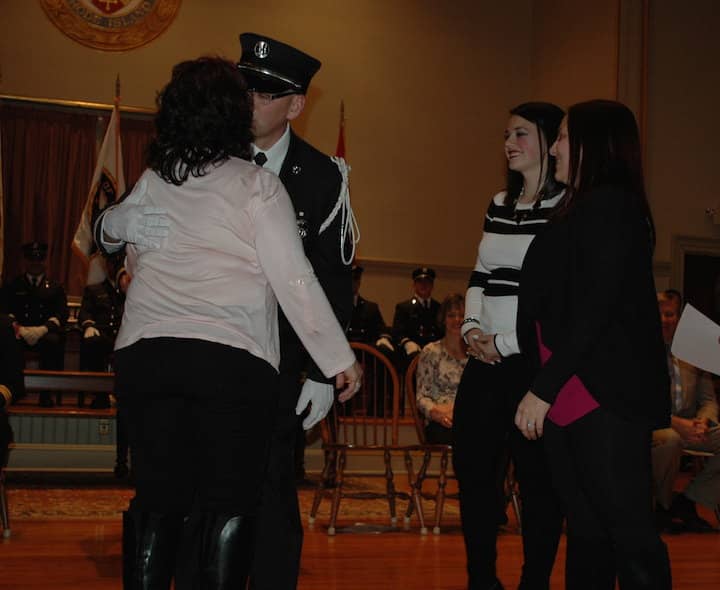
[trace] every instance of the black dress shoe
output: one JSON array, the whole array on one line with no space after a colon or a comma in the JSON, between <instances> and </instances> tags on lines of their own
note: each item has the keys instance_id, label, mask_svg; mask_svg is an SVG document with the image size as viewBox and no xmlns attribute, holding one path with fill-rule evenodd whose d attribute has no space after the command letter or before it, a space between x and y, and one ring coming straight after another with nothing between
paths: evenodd
<instances>
[{"instance_id":1,"label":"black dress shoe","mask_svg":"<svg viewBox=\"0 0 720 590\"><path fill-rule=\"evenodd\" d=\"M687 532L700 533L718 533L720 531L714 527L706 520L695 514L690 517L683 520L682 522Z\"/></svg>"},{"instance_id":2,"label":"black dress shoe","mask_svg":"<svg viewBox=\"0 0 720 590\"><path fill-rule=\"evenodd\" d=\"M317 487L317 482L312 481L305 477L295 480L296 488L301 489L313 489Z\"/></svg>"},{"instance_id":3,"label":"black dress shoe","mask_svg":"<svg viewBox=\"0 0 720 590\"><path fill-rule=\"evenodd\" d=\"M128 477L129 473L129 469L126 463L116 463L114 470L114 476L119 479L124 479Z\"/></svg>"},{"instance_id":4,"label":"black dress shoe","mask_svg":"<svg viewBox=\"0 0 720 590\"><path fill-rule=\"evenodd\" d=\"M55 404L50 393L44 392L46 393L40 393L39 402L39 407L49 408L54 407Z\"/></svg>"},{"instance_id":5,"label":"black dress shoe","mask_svg":"<svg viewBox=\"0 0 720 590\"><path fill-rule=\"evenodd\" d=\"M108 394L97 394L93 400L90 404L90 408L95 409L107 409L111 407L110 400Z\"/></svg>"}]
</instances>

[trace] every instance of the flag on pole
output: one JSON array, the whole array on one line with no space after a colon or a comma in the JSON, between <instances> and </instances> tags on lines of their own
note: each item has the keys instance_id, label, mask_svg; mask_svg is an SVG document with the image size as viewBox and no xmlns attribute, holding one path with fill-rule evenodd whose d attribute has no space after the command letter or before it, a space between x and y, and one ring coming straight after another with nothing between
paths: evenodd
<instances>
[{"instance_id":1,"label":"flag on pole","mask_svg":"<svg viewBox=\"0 0 720 590\"><path fill-rule=\"evenodd\" d=\"M345 146L344 130L345 126L344 105L344 101L341 100L340 109L340 118L339 133L337 145L335 155L338 157L345 158L346 151Z\"/></svg>"},{"instance_id":2,"label":"flag on pole","mask_svg":"<svg viewBox=\"0 0 720 590\"><path fill-rule=\"evenodd\" d=\"M88 270L87 285L102 281L105 276L103 266L98 258L99 254L93 240L93 223L101 210L112 204L125 192L125 185L120 134L119 91L119 77L116 82L116 93L112 114L98 156L87 200L73 240L73 251L82 259Z\"/></svg>"}]
</instances>

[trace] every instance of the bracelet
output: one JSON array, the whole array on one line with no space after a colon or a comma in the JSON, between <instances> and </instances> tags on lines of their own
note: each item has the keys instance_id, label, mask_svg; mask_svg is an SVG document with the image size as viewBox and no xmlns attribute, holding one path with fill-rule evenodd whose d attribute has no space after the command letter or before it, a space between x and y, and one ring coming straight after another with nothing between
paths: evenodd
<instances>
[{"instance_id":1,"label":"bracelet","mask_svg":"<svg viewBox=\"0 0 720 590\"><path fill-rule=\"evenodd\" d=\"M464 319L461 325L464 325L470 323L475 323L479 325L480 325L480 323L478 319L471 317L469 317Z\"/></svg>"}]
</instances>

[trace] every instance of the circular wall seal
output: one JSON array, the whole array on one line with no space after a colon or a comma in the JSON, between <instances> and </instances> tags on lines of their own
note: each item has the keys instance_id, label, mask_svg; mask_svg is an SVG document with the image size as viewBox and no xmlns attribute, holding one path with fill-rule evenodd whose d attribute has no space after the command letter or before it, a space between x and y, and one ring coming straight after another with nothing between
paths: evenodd
<instances>
[{"instance_id":1,"label":"circular wall seal","mask_svg":"<svg viewBox=\"0 0 720 590\"><path fill-rule=\"evenodd\" d=\"M149 42L166 30L178 12L181 0L40 0L41 5L51 22L67 36L84 45L94 48L109 51L122 51L139 47Z\"/></svg>"}]
</instances>

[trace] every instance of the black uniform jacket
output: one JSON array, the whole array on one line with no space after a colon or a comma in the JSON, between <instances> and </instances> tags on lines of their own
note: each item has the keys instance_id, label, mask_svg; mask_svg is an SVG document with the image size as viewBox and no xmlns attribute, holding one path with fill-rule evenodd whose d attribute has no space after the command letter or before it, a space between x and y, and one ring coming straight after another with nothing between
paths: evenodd
<instances>
[{"instance_id":1,"label":"black uniform jacket","mask_svg":"<svg viewBox=\"0 0 720 590\"><path fill-rule=\"evenodd\" d=\"M568 213L556 217L532 243L525 258L521 276L518 318L518 335L521 348L533 361L539 371L531 387L532 392L551 404L560 389L573 374L577 375L603 408L627 419L648 423L657 428L668 425L670 414L669 377L652 269L652 241L649 222L629 194L615 187L600 187L585 195ZM535 321L540 321L543 340L553 354L545 366L540 370Z\"/></svg>"},{"instance_id":2,"label":"black uniform jacket","mask_svg":"<svg viewBox=\"0 0 720 590\"><path fill-rule=\"evenodd\" d=\"M443 335L438 323L438 315L441 304L432 298L429 309L423 306L418 298L414 298L397 304L393 321L392 334L397 344L402 345L409 339L421 346L439 339Z\"/></svg>"},{"instance_id":3,"label":"black uniform jacket","mask_svg":"<svg viewBox=\"0 0 720 590\"><path fill-rule=\"evenodd\" d=\"M122 318L125 296L107 279L100 283L86 286L83 294L80 311L78 317L78 323L83 330L92 325L99 330L102 335L114 339L119 329Z\"/></svg>"},{"instance_id":4,"label":"black uniform jacket","mask_svg":"<svg viewBox=\"0 0 720 590\"><path fill-rule=\"evenodd\" d=\"M340 249L341 231L341 214L337 215L329 227L320 235L320 227L334 209L338 200L342 180L338 168L330 158L291 132L290 144L280 173L280 177L290 197L295 210L299 234L303 242L305 253L343 329L347 327L352 314L352 280L350 266L343 262ZM322 382L328 382L314 363L308 364L308 355L284 315L280 313L279 322L281 355L280 368L281 373L299 373L307 368L310 379Z\"/></svg>"},{"instance_id":5,"label":"black uniform jacket","mask_svg":"<svg viewBox=\"0 0 720 590\"><path fill-rule=\"evenodd\" d=\"M12 401L19 399L24 393L23 373L24 359L21 349L17 344L11 318L4 314L0 316L0 386L5 392L9 391ZM5 395L0 395L0 464L4 465L7 459L7 451L8 445L12 440L12 432L8 421Z\"/></svg>"},{"instance_id":6,"label":"black uniform jacket","mask_svg":"<svg viewBox=\"0 0 720 590\"><path fill-rule=\"evenodd\" d=\"M21 274L3 288L3 311L9 314L22 326L35 326L46 325L51 332L61 330L68 317L67 302L65 291L61 285L44 277L37 287L28 280L26 274ZM53 317L57 318L60 323L60 327L48 320Z\"/></svg>"},{"instance_id":7,"label":"black uniform jacket","mask_svg":"<svg viewBox=\"0 0 720 590\"><path fill-rule=\"evenodd\" d=\"M362 342L374 345L381 336L388 336L385 324L377 303L370 301L358 296L356 304L353 306L352 315L348 331L348 339L351 341Z\"/></svg>"}]
</instances>

